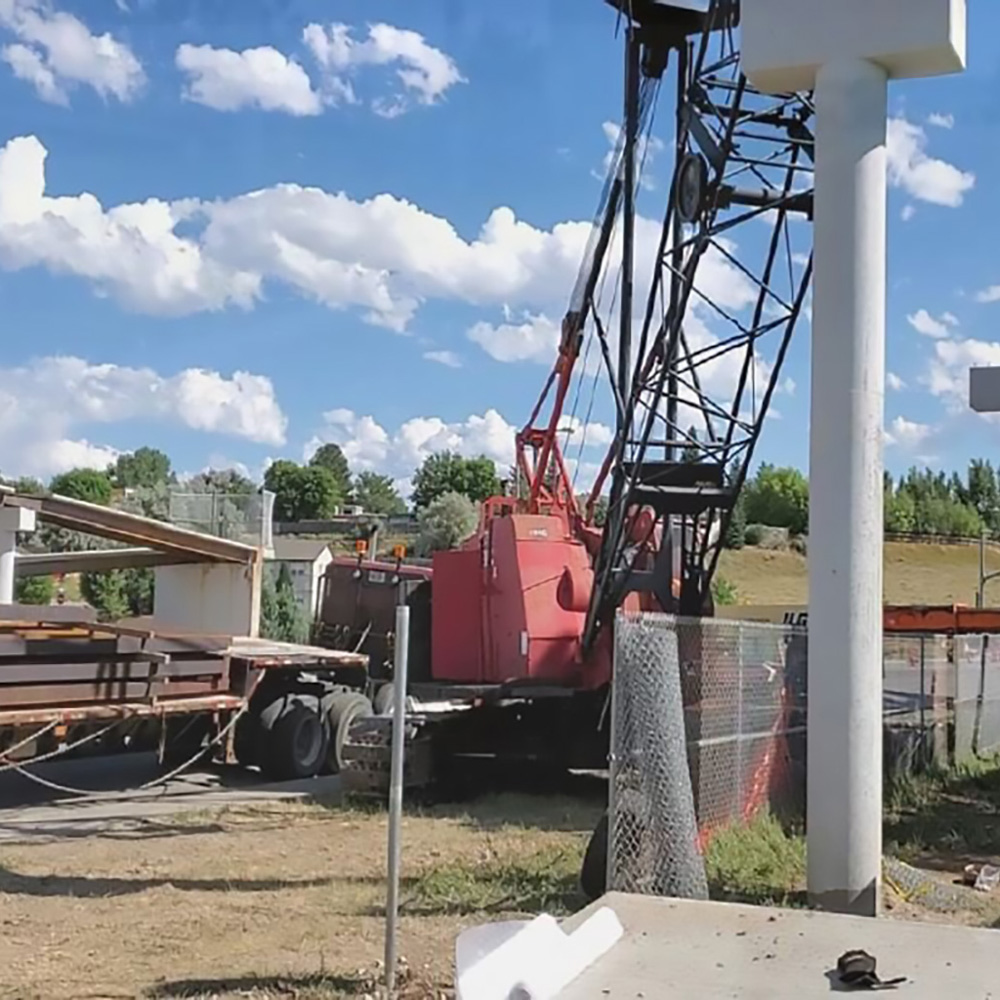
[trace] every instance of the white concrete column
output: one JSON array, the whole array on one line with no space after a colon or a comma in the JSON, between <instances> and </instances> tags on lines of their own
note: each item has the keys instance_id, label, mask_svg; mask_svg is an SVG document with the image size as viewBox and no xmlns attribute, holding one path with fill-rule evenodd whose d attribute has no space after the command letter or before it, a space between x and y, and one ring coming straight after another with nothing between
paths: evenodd
<instances>
[{"instance_id":1,"label":"white concrete column","mask_svg":"<svg viewBox=\"0 0 1000 1000\"><path fill-rule=\"evenodd\" d=\"M812 358L810 465L808 736L808 888L813 901L825 908L875 915L878 906L881 862L882 716L883 437L887 196L886 159L887 73L864 59L848 58L830 62L818 72L815 95L817 110L815 216L815 277Z\"/></svg>"},{"instance_id":2,"label":"white concrete column","mask_svg":"<svg viewBox=\"0 0 1000 1000\"><path fill-rule=\"evenodd\" d=\"M35 511L13 506L1 506L0 511L0 604L14 604L15 586L16 539L18 532L33 531L35 527Z\"/></svg>"}]
</instances>

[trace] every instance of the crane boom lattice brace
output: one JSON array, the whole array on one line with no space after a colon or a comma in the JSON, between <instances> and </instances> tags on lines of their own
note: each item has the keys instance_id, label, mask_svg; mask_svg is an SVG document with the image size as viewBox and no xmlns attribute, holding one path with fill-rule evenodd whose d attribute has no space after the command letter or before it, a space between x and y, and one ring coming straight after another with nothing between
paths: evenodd
<instances>
[{"instance_id":1,"label":"crane boom lattice brace","mask_svg":"<svg viewBox=\"0 0 1000 1000\"><path fill-rule=\"evenodd\" d=\"M624 16L626 53L623 163L615 165L608 214L616 212L615 191L620 188L623 219L622 279L617 372L610 372L612 345L589 300L578 307L584 317L592 310L616 401L619 428L595 491L611 478L611 503L599 554L585 639L589 645L630 591L653 592L662 609L700 615L711 605L711 583L736 500L743 486L773 396L785 387L780 374L790 340L806 306L812 276L813 106L811 94L764 95L754 89L740 70L738 0L712 0L704 13L652 0L608 0ZM635 234L636 159L648 107L644 94L650 78L662 78L672 59L676 77L675 165L646 295L632 295L633 272L642 267L642 248Z\"/></svg>"}]
</instances>

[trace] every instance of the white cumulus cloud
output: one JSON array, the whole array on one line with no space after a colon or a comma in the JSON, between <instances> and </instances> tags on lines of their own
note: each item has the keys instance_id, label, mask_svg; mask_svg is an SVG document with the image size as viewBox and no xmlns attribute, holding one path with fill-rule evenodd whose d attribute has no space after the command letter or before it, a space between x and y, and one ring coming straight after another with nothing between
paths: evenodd
<instances>
[{"instance_id":1,"label":"white cumulus cloud","mask_svg":"<svg viewBox=\"0 0 1000 1000\"><path fill-rule=\"evenodd\" d=\"M889 429L884 432L884 440L887 445L898 446L905 449L911 449L917 447L927 439L934 429L929 425L911 421L901 416L897 416L889 425Z\"/></svg>"},{"instance_id":2,"label":"white cumulus cloud","mask_svg":"<svg viewBox=\"0 0 1000 1000\"><path fill-rule=\"evenodd\" d=\"M450 350L431 350L424 353L423 357L428 360L446 367L455 368L461 368L462 364L461 360L457 354Z\"/></svg>"},{"instance_id":3,"label":"white cumulus cloud","mask_svg":"<svg viewBox=\"0 0 1000 1000\"><path fill-rule=\"evenodd\" d=\"M1000 301L1000 285L993 285L981 291L976 294L976 300L981 303L988 304Z\"/></svg>"},{"instance_id":4,"label":"white cumulus cloud","mask_svg":"<svg viewBox=\"0 0 1000 1000\"><path fill-rule=\"evenodd\" d=\"M953 314L945 312L939 319L935 319L926 309L920 309L915 313L907 316L908 323L920 333L926 336L938 339L947 337L951 332L950 328L958 325L958 320Z\"/></svg>"},{"instance_id":5,"label":"white cumulus cloud","mask_svg":"<svg viewBox=\"0 0 1000 1000\"><path fill-rule=\"evenodd\" d=\"M934 204L955 208L962 205L965 195L974 187L976 180L975 174L964 171L944 160L931 157L927 152L928 136L924 129L902 117L895 117L888 120L888 171L890 184L905 190L912 198Z\"/></svg>"},{"instance_id":6,"label":"white cumulus cloud","mask_svg":"<svg viewBox=\"0 0 1000 1000\"><path fill-rule=\"evenodd\" d=\"M18 78L32 84L41 98L51 103L68 104L70 91L80 85L89 86L104 98L113 97L123 102L131 101L143 88L146 78L142 65L129 46L107 33L96 35L79 19L73 15L56 9L48 0L0 0L0 27L18 39L0 50L0 54Z\"/></svg>"},{"instance_id":7,"label":"white cumulus cloud","mask_svg":"<svg viewBox=\"0 0 1000 1000\"><path fill-rule=\"evenodd\" d=\"M325 86L332 93L350 101L355 99L352 77L363 67L394 66L401 89L373 100L373 108L380 115L391 118L406 112L413 104L430 105L437 103L452 86L466 82L453 58L427 42L420 33L383 23L369 25L366 39L356 39L348 25L341 23L326 25L311 23L304 29L303 40L328 78Z\"/></svg>"},{"instance_id":8,"label":"white cumulus cloud","mask_svg":"<svg viewBox=\"0 0 1000 1000\"><path fill-rule=\"evenodd\" d=\"M889 388L894 391L900 391L906 387L906 384L900 376L890 371L886 375L886 383Z\"/></svg>"},{"instance_id":9,"label":"white cumulus cloud","mask_svg":"<svg viewBox=\"0 0 1000 1000\"><path fill-rule=\"evenodd\" d=\"M950 114L935 113L931 113L928 118L928 123L932 126L951 130L954 127L955 121L954 115Z\"/></svg>"},{"instance_id":10,"label":"white cumulus cloud","mask_svg":"<svg viewBox=\"0 0 1000 1000\"><path fill-rule=\"evenodd\" d=\"M267 46L247 49L240 52L203 45L181 44L177 50L175 60L177 67L187 78L184 94L186 99L220 111L235 111L251 106L267 111L280 111L299 116L317 115L323 110L323 103L302 66L274 48Z\"/></svg>"},{"instance_id":11,"label":"white cumulus cloud","mask_svg":"<svg viewBox=\"0 0 1000 1000\"><path fill-rule=\"evenodd\" d=\"M488 409L481 415L472 415L463 421L448 422L438 417L414 417L404 422L395 431L389 432L370 415L360 415L349 409L339 408L324 413L322 427L306 446L305 457L309 458L323 443L332 442L340 446L354 471L375 471L390 476L403 485L427 457L436 452L453 451L468 457L485 456L495 461L502 471L513 462L515 430L495 409Z\"/></svg>"},{"instance_id":12,"label":"white cumulus cloud","mask_svg":"<svg viewBox=\"0 0 1000 1000\"><path fill-rule=\"evenodd\" d=\"M120 424L136 420L156 420L200 431L233 436L258 443L280 445L285 441L287 422L268 378L239 371L228 377L214 371L187 369L168 377L149 369L109 364L94 364L77 357L43 357L18 367L0 368L0 468L5 474L47 476L80 465L104 465L118 453L110 444L92 442L74 435L76 429Z\"/></svg>"}]
</instances>

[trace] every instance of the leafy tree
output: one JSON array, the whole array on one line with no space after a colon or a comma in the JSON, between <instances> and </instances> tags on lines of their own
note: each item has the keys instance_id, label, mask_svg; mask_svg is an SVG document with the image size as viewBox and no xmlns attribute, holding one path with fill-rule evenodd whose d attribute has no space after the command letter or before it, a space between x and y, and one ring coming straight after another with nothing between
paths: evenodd
<instances>
[{"instance_id":1,"label":"leafy tree","mask_svg":"<svg viewBox=\"0 0 1000 1000\"><path fill-rule=\"evenodd\" d=\"M219 493L252 495L257 492L258 486L250 479L234 469L227 469L219 470L209 469L192 477L184 482L183 487L185 491L196 493Z\"/></svg>"},{"instance_id":2,"label":"leafy tree","mask_svg":"<svg viewBox=\"0 0 1000 1000\"><path fill-rule=\"evenodd\" d=\"M50 482L50 491L55 494L87 502L106 506L110 503L113 490L111 479L106 472L90 468L78 468L56 476Z\"/></svg>"},{"instance_id":3,"label":"leafy tree","mask_svg":"<svg viewBox=\"0 0 1000 1000\"><path fill-rule=\"evenodd\" d=\"M0 475L0 483L10 487L21 493L35 495L40 495L46 493L45 488L42 482L32 477L19 477L10 481Z\"/></svg>"},{"instance_id":4,"label":"leafy tree","mask_svg":"<svg viewBox=\"0 0 1000 1000\"><path fill-rule=\"evenodd\" d=\"M745 494L742 490L733 508L723 541L725 548L735 550L742 549L745 543L747 527L746 504Z\"/></svg>"},{"instance_id":5,"label":"leafy tree","mask_svg":"<svg viewBox=\"0 0 1000 1000\"><path fill-rule=\"evenodd\" d=\"M275 582L266 579L262 587L260 632L263 637L277 641L290 642L304 642L308 639L309 623L296 597L290 573L287 564L281 563Z\"/></svg>"},{"instance_id":6,"label":"leafy tree","mask_svg":"<svg viewBox=\"0 0 1000 1000\"><path fill-rule=\"evenodd\" d=\"M430 455L416 472L414 479L413 502L417 509L426 508L435 500L449 493L458 493L477 503L499 493L500 486L494 462L484 456L476 458L465 458L456 453L445 451Z\"/></svg>"},{"instance_id":7,"label":"leafy tree","mask_svg":"<svg viewBox=\"0 0 1000 1000\"><path fill-rule=\"evenodd\" d=\"M478 507L465 495L454 492L450 492L436 498L426 507L420 511L418 516L419 532L417 542L417 551L424 556L437 551L452 549L475 532L478 522Z\"/></svg>"},{"instance_id":8,"label":"leafy tree","mask_svg":"<svg viewBox=\"0 0 1000 1000\"><path fill-rule=\"evenodd\" d=\"M32 576L19 578L16 584L15 598L19 603L33 605L51 605L55 592L55 584L52 576Z\"/></svg>"},{"instance_id":9,"label":"leafy tree","mask_svg":"<svg viewBox=\"0 0 1000 1000\"><path fill-rule=\"evenodd\" d=\"M364 511L389 516L406 514L406 505L395 488L391 478L372 472L362 472L357 477L354 488L354 500Z\"/></svg>"},{"instance_id":10,"label":"leafy tree","mask_svg":"<svg viewBox=\"0 0 1000 1000\"><path fill-rule=\"evenodd\" d=\"M142 447L131 453L120 455L109 471L115 485L121 488L151 487L172 482L174 478L172 471L170 458L162 451L148 447Z\"/></svg>"},{"instance_id":11,"label":"leafy tree","mask_svg":"<svg viewBox=\"0 0 1000 1000\"><path fill-rule=\"evenodd\" d=\"M312 457L309 463L310 467L328 469L332 474L343 500L347 500L352 495L352 488L351 475L348 462L341 449L337 444L328 443L321 446Z\"/></svg>"},{"instance_id":12,"label":"leafy tree","mask_svg":"<svg viewBox=\"0 0 1000 1000\"><path fill-rule=\"evenodd\" d=\"M334 515L338 505L345 499L330 468L321 465L304 467L287 460L278 460L269 467L265 476L265 488L275 493L274 514L275 520L292 522L327 518Z\"/></svg>"},{"instance_id":13,"label":"leafy tree","mask_svg":"<svg viewBox=\"0 0 1000 1000\"><path fill-rule=\"evenodd\" d=\"M778 468L764 463L760 468L754 480L745 486L745 514L748 522L789 529L794 534L804 533L808 529L809 495L808 482L802 472L793 468Z\"/></svg>"},{"instance_id":14,"label":"leafy tree","mask_svg":"<svg viewBox=\"0 0 1000 1000\"><path fill-rule=\"evenodd\" d=\"M116 570L100 572L88 572L81 574L81 593L84 598L96 611L101 621L115 621L129 617L130 609L124 571Z\"/></svg>"}]
</instances>

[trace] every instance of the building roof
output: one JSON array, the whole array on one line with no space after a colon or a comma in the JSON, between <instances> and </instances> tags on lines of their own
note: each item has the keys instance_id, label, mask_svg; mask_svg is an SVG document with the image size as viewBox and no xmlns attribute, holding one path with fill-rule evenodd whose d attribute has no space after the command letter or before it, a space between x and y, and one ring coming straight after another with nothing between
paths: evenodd
<instances>
[{"instance_id":1,"label":"building roof","mask_svg":"<svg viewBox=\"0 0 1000 1000\"><path fill-rule=\"evenodd\" d=\"M324 540L296 538L285 536L276 536L273 541L273 560L284 562L314 562L325 552L329 550L329 542Z\"/></svg>"}]
</instances>

